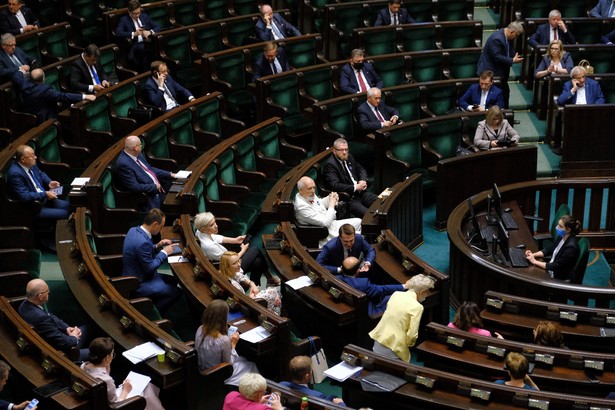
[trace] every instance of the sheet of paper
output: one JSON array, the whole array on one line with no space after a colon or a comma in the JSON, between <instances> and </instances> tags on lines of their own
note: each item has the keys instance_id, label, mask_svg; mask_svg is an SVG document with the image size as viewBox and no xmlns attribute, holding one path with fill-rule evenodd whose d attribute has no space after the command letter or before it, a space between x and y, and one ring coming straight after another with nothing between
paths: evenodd
<instances>
[{"instance_id":1,"label":"sheet of paper","mask_svg":"<svg viewBox=\"0 0 615 410\"><path fill-rule=\"evenodd\" d=\"M261 326L258 326L240 335L240 339L244 340L251 343L257 343L267 338L272 335L268 331Z\"/></svg>"},{"instance_id":2,"label":"sheet of paper","mask_svg":"<svg viewBox=\"0 0 615 410\"><path fill-rule=\"evenodd\" d=\"M171 264L189 262L189 260L185 258L181 255L176 255L174 256L170 256L167 258L167 262Z\"/></svg>"},{"instance_id":3,"label":"sheet of paper","mask_svg":"<svg viewBox=\"0 0 615 410\"><path fill-rule=\"evenodd\" d=\"M49 190L54 193L58 196L62 195L63 191L63 186L58 186L60 187L53 188Z\"/></svg>"},{"instance_id":4,"label":"sheet of paper","mask_svg":"<svg viewBox=\"0 0 615 410\"><path fill-rule=\"evenodd\" d=\"M352 366L347 363L343 361L338 364L324 371L324 375L341 382L358 373L363 369L361 366Z\"/></svg>"},{"instance_id":5,"label":"sheet of paper","mask_svg":"<svg viewBox=\"0 0 615 410\"><path fill-rule=\"evenodd\" d=\"M313 285L313 283L311 279L306 275L305 275L298 278L284 282L293 289L296 290Z\"/></svg>"},{"instance_id":6,"label":"sheet of paper","mask_svg":"<svg viewBox=\"0 0 615 410\"><path fill-rule=\"evenodd\" d=\"M137 346L122 353L124 357L125 357L129 360L134 364L141 362L155 356L160 353L164 353L164 349L160 348L159 346L152 342L148 342Z\"/></svg>"},{"instance_id":7,"label":"sheet of paper","mask_svg":"<svg viewBox=\"0 0 615 410\"><path fill-rule=\"evenodd\" d=\"M128 394L126 398L130 398L138 395L142 396L144 390L147 386L151 379L150 377L131 371L126 378L126 379L130 380L132 387L131 391ZM117 388L117 392L118 398L121 394L123 389L123 385Z\"/></svg>"},{"instance_id":8,"label":"sheet of paper","mask_svg":"<svg viewBox=\"0 0 615 410\"><path fill-rule=\"evenodd\" d=\"M80 187L86 184L90 181L90 178L88 177L77 177L79 178L75 178L71 183L71 186L74 187Z\"/></svg>"},{"instance_id":9,"label":"sheet of paper","mask_svg":"<svg viewBox=\"0 0 615 410\"><path fill-rule=\"evenodd\" d=\"M181 170L176 173L175 178L179 179L183 179L187 178L191 175L192 171Z\"/></svg>"}]
</instances>

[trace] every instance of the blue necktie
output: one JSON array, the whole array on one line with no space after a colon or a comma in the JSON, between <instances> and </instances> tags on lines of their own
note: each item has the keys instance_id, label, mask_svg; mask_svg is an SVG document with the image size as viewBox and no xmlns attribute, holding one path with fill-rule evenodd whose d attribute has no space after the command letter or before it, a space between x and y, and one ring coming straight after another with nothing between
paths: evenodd
<instances>
[{"instance_id":1,"label":"blue necktie","mask_svg":"<svg viewBox=\"0 0 615 410\"><path fill-rule=\"evenodd\" d=\"M101 83L96 71L93 65L90 65L90 70L92 74L96 85L100 85Z\"/></svg>"},{"instance_id":2,"label":"blue necktie","mask_svg":"<svg viewBox=\"0 0 615 410\"><path fill-rule=\"evenodd\" d=\"M32 179L41 190L41 191L45 192L45 190L42 185L38 179L35 175L32 169L30 167L29 172Z\"/></svg>"}]
</instances>

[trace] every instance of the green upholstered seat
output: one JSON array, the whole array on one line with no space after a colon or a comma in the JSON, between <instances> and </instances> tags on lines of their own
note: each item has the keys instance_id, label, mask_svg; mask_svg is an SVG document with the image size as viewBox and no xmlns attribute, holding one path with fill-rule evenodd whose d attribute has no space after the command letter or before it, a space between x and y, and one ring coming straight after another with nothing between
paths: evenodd
<instances>
[{"instance_id":1,"label":"green upholstered seat","mask_svg":"<svg viewBox=\"0 0 615 410\"><path fill-rule=\"evenodd\" d=\"M296 38L292 41L284 42L283 47L290 66L294 68L302 68L322 63L323 61L318 59L318 54L320 51L322 41L317 37L310 36L310 37L303 39Z\"/></svg>"},{"instance_id":2,"label":"green upholstered seat","mask_svg":"<svg viewBox=\"0 0 615 410\"><path fill-rule=\"evenodd\" d=\"M472 25L466 25L462 26L443 26L441 42L443 49L462 48L476 47L475 36L476 28Z\"/></svg>"},{"instance_id":3,"label":"green upholstered seat","mask_svg":"<svg viewBox=\"0 0 615 410\"><path fill-rule=\"evenodd\" d=\"M274 103L287 109L287 112L283 119L285 128L288 135L295 137L305 134L311 130L311 124L304 115L299 98L299 92L297 76L291 75L286 75L280 77L271 79L269 85L269 96Z\"/></svg>"},{"instance_id":4,"label":"green upholstered seat","mask_svg":"<svg viewBox=\"0 0 615 410\"><path fill-rule=\"evenodd\" d=\"M29 56L35 59L39 64L43 61L42 56L40 50L41 47L39 41L39 36L35 32L30 35L21 35L18 41L19 47Z\"/></svg>"},{"instance_id":5,"label":"green upholstered seat","mask_svg":"<svg viewBox=\"0 0 615 410\"><path fill-rule=\"evenodd\" d=\"M521 6L520 11L522 19L533 18L543 18L548 15L552 7L552 2L548 0L536 0L534 1L518 2ZM570 17L565 15L563 16Z\"/></svg>"},{"instance_id":6,"label":"green upholstered seat","mask_svg":"<svg viewBox=\"0 0 615 410\"><path fill-rule=\"evenodd\" d=\"M422 82L435 81L444 79L443 68L443 58L441 53L429 53L427 54L413 55L411 59L411 77L414 82Z\"/></svg>"},{"instance_id":7,"label":"green upholstered seat","mask_svg":"<svg viewBox=\"0 0 615 410\"><path fill-rule=\"evenodd\" d=\"M176 24L184 26L192 25L200 22L199 13L199 5L197 1L191 0L189 1L177 1L172 3L173 17Z\"/></svg>"},{"instance_id":8,"label":"green upholstered seat","mask_svg":"<svg viewBox=\"0 0 615 410\"><path fill-rule=\"evenodd\" d=\"M253 172L261 172L268 173L265 171L273 169L270 167L261 166L259 170L259 161L256 154L256 143L254 135L249 135L238 142L235 146L235 163L238 169ZM263 182L258 185L258 191L264 193L268 193L279 179L275 178L265 178ZM261 164L266 161L260 161ZM268 160L266 163L271 164ZM280 168L272 168L276 170Z\"/></svg>"},{"instance_id":9,"label":"green upholstered seat","mask_svg":"<svg viewBox=\"0 0 615 410\"><path fill-rule=\"evenodd\" d=\"M468 12L473 14L473 1L469 2L465 0L438 0L435 4L438 21L455 21L468 20Z\"/></svg>"},{"instance_id":10,"label":"green upholstered seat","mask_svg":"<svg viewBox=\"0 0 615 410\"><path fill-rule=\"evenodd\" d=\"M69 20L74 31L82 40L84 45L99 42L104 36L104 31L102 27L101 10L97 2L93 2L90 0L71 0L69 4L70 4L70 13L73 17L69 19Z\"/></svg>"},{"instance_id":11,"label":"green upholstered seat","mask_svg":"<svg viewBox=\"0 0 615 410\"><path fill-rule=\"evenodd\" d=\"M244 39L248 38L253 36L255 21L251 19L238 19L227 22L223 27L223 31L228 42L231 47L236 47L240 46L244 44Z\"/></svg>"},{"instance_id":12,"label":"green upholstered seat","mask_svg":"<svg viewBox=\"0 0 615 410\"><path fill-rule=\"evenodd\" d=\"M389 104L395 107L399 110L401 119L406 122L417 120L421 117L420 96L421 92L419 87L406 87L405 89L392 91L391 100L389 100Z\"/></svg>"},{"instance_id":13,"label":"green upholstered seat","mask_svg":"<svg viewBox=\"0 0 615 410\"><path fill-rule=\"evenodd\" d=\"M427 108L430 115L440 116L451 112L457 105L457 88L455 84L447 84L443 85L425 87L422 91L421 99L423 103Z\"/></svg>"},{"instance_id":14,"label":"green upholstered seat","mask_svg":"<svg viewBox=\"0 0 615 410\"><path fill-rule=\"evenodd\" d=\"M386 26L379 30L375 30L363 31L359 30L355 31L356 40L354 44L361 44L368 56L375 56L395 53L398 51L396 41L397 33L394 26Z\"/></svg>"},{"instance_id":15,"label":"green upholstered seat","mask_svg":"<svg viewBox=\"0 0 615 410\"><path fill-rule=\"evenodd\" d=\"M231 17L228 8L228 2L225 0L209 0L203 3L204 13L207 20L217 20L226 18Z\"/></svg>"},{"instance_id":16,"label":"green upholstered seat","mask_svg":"<svg viewBox=\"0 0 615 410\"><path fill-rule=\"evenodd\" d=\"M432 16L434 15L434 2L430 0L413 0L413 1L402 4L408 11L409 14L418 22L432 22L433 20Z\"/></svg>"},{"instance_id":17,"label":"green upholstered seat","mask_svg":"<svg viewBox=\"0 0 615 410\"><path fill-rule=\"evenodd\" d=\"M334 20L329 21L329 26L335 28L329 35L336 35L338 56L344 58L350 55L351 48L351 40L354 28L364 27L369 15L369 9L361 2L355 3L345 3L355 5L355 7L344 7L336 8L334 13L330 13ZM325 27L324 30L332 30L328 27Z\"/></svg>"},{"instance_id":18,"label":"green upholstered seat","mask_svg":"<svg viewBox=\"0 0 615 410\"><path fill-rule=\"evenodd\" d=\"M57 60L69 57L70 53L67 36L67 28L63 27L56 30L45 31L41 35L40 42L47 55Z\"/></svg>"},{"instance_id":19,"label":"green upholstered seat","mask_svg":"<svg viewBox=\"0 0 615 410\"><path fill-rule=\"evenodd\" d=\"M96 131L105 131L112 132L108 108L108 100L105 98L97 98L96 100L92 101L85 105L86 120L88 129Z\"/></svg>"},{"instance_id":20,"label":"green upholstered seat","mask_svg":"<svg viewBox=\"0 0 615 410\"><path fill-rule=\"evenodd\" d=\"M235 168L235 151L230 148L217 157L218 167L218 178L220 183L226 185L233 185L246 186L248 191L248 195L240 200L236 200L241 203L241 208L253 208L260 212L263 204L266 197L267 193L258 191L258 185L254 186L249 186L241 181L239 180L240 176ZM261 181L265 181L263 177Z\"/></svg>"},{"instance_id":21,"label":"green upholstered seat","mask_svg":"<svg viewBox=\"0 0 615 410\"><path fill-rule=\"evenodd\" d=\"M455 119L445 120L429 123L427 129L427 143L432 150L438 153L442 159L444 159L455 157L458 146L462 143L462 120L455 118Z\"/></svg>"},{"instance_id":22,"label":"green upholstered seat","mask_svg":"<svg viewBox=\"0 0 615 410\"><path fill-rule=\"evenodd\" d=\"M189 110L183 110L183 111L175 115L168 119L168 134L174 141L180 144L192 145L196 145L195 142L192 126L192 112Z\"/></svg>"},{"instance_id":23,"label":"green upholstered seat","mask_svg":"<svg viewBox=\"0 0 615 410\"><path fill-rule=\"evenodd\" d=\"M590 247L589 242L587 238L580 238L578 242L580 251L579 256L575 265L572 272L571 279L571 283L582 284L584 276L587 266L589 257Z\"/></svg>"},{"instance_id":24,"label":"green upholstered seat","mask_svg":"<svg viewBox=\"0 0 615 410\"><path fill-rule=\"evenodd\" d=\"M293 166L297 165L300 161L306 157L306 151L302 148L288 144L285 140L282 126L277 122L270 125L260 128L255 138L256 154L260 160L268 163L266 174L267 176L275 179Z\"/></svg>"},{"instance_id":25,"label":"green upholstered seat","mask_svg":"<svg viewBox=\"0 0 615 410\"><path fill-rule=\"evenodd\" d=\"M193 58L191 50L190 35L187 29L183 31L173 31L171 35L162 33L159 37L160 52L168 58L177 62L172 69L174 70L172 74L175 79L186 88L192 88L200 86L201 82L201 74L194 69L192 64Z\"/></svg>"},{"instance_id":26,"label":"green upholstered seat","mask_svg":"<svg viewBox=\"0 0 615 410\"><path fill-rule=\"evenodd\" d=\"M251 14L258 12L258 8L261 3L260 1L252 0L232 0L228 3L230 3L234 15L239 16Z\"/></svg>"},{"instance_id":27,"label":"green upholstered seat","mask_svg":"<svg viewBox=\"0 0 615 410\"><path fill-rule=\"evenodd\" d=\"M407 27L402 31L401 42L404 51L408 52L411 51L420 51L436 49L436 29L435 25L432 24L428 25L411 25Z\"/></svg>"},{"instance_id":28,"label":"green upholstered seat","mask_svg":"<svg viewBox=\"0 0 615 410\"><path fill-rule=\"evenodd\" d=\"M566 1L562 1L557 3L557 8L565 18L583 17L587 17L587 2L584 0L568 0ZM577 36L577 32L575 28L574 34L576 39L579 44L583 44ZM592 6L596 3L592 3Z\"/></svg>"},{"instance_id":29,"label":"green upholstered seat","mask_svg":"<svg viewBox=\"0 0 615 410\"><path fill-rule=\"evenodd\" d=\"M169 9L166 3L157 4L147 8L145 11L149 17L161 27L161 31L172 27L170 20Z\"/></svg>"},{"instance_id":30,"label":"green upholstered seat","mask_svg":"<svg viewBox=\"0 0 615 410\"><path fill-rule=\"evenodd\" d=\"M302 73L303 81L303 89L309 96L317 100L326 100L334 97L333 80L333 68L329 66L330 67L324 67L320 69L306 71Z\"/></svg>"},{"instance_id":31,"label":"green upholstered seat","mask_svg":"<svg viewBox=\"0 0 615 410\"><path fill-rule=\"evenodd\" d=\"M245 59L243 51L237 49L237 51L217 56L214 61L215 71L217 77L231 86L230 90L225 93L229 108L235 115L244 117L254 110L254 100L252 96L246 89L248 82L246 78Z\"/></svg>"},{"instance_id":32,"label":"green upholstered seat","mask_svg":"<svg viewBox=\"0 0 615 410\"><path fill-rule=\"evenodd\" d=\"M468 50L467 49L460 52L451 53L448 59L449 74L450 78L459 79L476 77L476 66L480 57L481 49L475 47L474 49Z\"/></svg>"},{"instance_id":33,"label":"green upholstered seat","mask_svg":"<svg viewBox=\"0 0 615 410\"><path fill-rule=\"evenodd\" d=\"M134 83L129 83L117 88L115 88L110 97L111 101L111 105L113 110L118 117L127 118L128 116L128 110L131 108L135 108L138 106L137 97L136 98L137 91L136 87Z\"/></svg>"},{"instance_id":34,"label":"green upholstered seat","mask_svg":"<svg viewBox=\"0 0 615 410\"><path fill-rule=\"evenodd\" d=\"M220 25L206 24L194 27L191 31L192 40L195 45L197 50L204 53L212 53L224 50Z\"/></svg>"},{"instance_id":35,"label":"green upholstered seat","mask_svg":"<svg viewBox=\"0 0 615 410\"><path fill-rule=\"evenodd\" d=\"M409 57L400 55L384 60L374 61L374 68L379 75L385 87L392 87L400 85L407 81L405 70L406 61Z\"/></svg>"}]
</instances>

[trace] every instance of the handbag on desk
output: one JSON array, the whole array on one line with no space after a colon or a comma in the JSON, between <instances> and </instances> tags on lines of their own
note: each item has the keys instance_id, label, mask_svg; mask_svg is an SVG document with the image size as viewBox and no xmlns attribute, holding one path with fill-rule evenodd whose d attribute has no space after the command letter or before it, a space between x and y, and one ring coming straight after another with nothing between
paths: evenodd
<instances>
[{"instance_id":1,"label":"handbag on desk","mask_svg":"<svg viewBox=\"0 0 615 410\"><path fill-rule=\"evenodd\" d=\"M591 75L592 75L595 73L594 68L595 67L591 66L589 61L585 59L584 59L580 61L578 65L584 68L586 72L586 74Z\"/></svg>"},{"instance_id":2,"label":"handbag on desk","mask_svg":"<svg viewBox=\"0 0 615 410\"><path fill-rule=\"evenodd\" d=\"M316 384L321 383L325 378L324 372L328 369L328 365L324 351L324 349L317 350L312 338L308 337L310 345L310 357L312 364L312 383Z\"/></svg>"}]
</instances>

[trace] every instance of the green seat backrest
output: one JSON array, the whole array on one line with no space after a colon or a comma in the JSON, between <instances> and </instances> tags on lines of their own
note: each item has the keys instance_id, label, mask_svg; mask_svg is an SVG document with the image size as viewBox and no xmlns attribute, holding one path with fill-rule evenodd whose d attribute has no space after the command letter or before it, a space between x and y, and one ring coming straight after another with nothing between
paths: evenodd
<instances>
[{"instance_id":1,"label":"green seat backrest","mask_svg":"<svg viewBox=\"0 0 615 410\"><path fill-rule=\"evenodd\" d=\"M475 27L472 25L468 25L464 26L454 26L450 27L444 26L442 32L442 48L447 49L457 48L476 47L475 38Z\"/></svg>"},{"instance_id":2,"label":"green seat backrest","mask_svg":"<svg viewBox=\"0 0 615 410\"><path fill-rule=\"evenodd\" d=\"M244 42L245 38L253 36L255 22L251 19L240 19L236 21L229 22L224 26L224 30L226 34L227 39L230 45L237 47L241 46Z\"/></svg>"},{"instance_id":3,"label":"green seat backrest","mask_svg":"<svg viewBox=\"0 0 615 410\"><path fill-rule=\"evenodd\" d=\"M565 215L570 215L571 213L570 209L567 204L561 204L554 215L553 219L551 223L551 231L553 242L557 239L556 227L557 227L560 219Z\"/></svg>"},{"instance_id":4,"label":"green seat backrest","mask_svg":"<svg viewBox=\"0 0 615 410\"><path fill-rule=\"evenodd\" d=\"M428 143L431 148L443 156L443 159L451 158L456 155L456 151L462 140L462 121L459 119L449 119L451 120L437 121L429 124L427 133L428 135Z\"/></svg>"},{"instance_id":5,"label":"green seat backrest","mask_svg":"<svg viewBox=\"0 0 615 410\"><path fill-rule=\"evenodd\" d=\"M310 96L318 100L326 100L334 97L333 80L333 69L330 67L326 67L318 70L310 70L303 72L303 86L306 93Z\"/></svg>"},{"instance_id":6,"label":"green seat backrest","mask_svg":"<svg viewBox=\"0 0 615 410\"><path fill-rule=\"evenodd\" d=\"M476 129L478 128L478 123L484 119L484 117L482 116L470 116L467 121L467 134L472 142L476 133Z\"/></svg>"},{"instance_id":7,"label":"green seat backrest","mask_svg":"<svg viewBox=\"0 0 615 410\"><path fill-rule=\"evenodd\" d=\"M172 137L175 142L182 144L190 145L194 145L194 137L192 127L192 114L190 110L183 110L182 112L177 114L170 118L169 123L169 130Z\"/></svg>"},{"instance_id":8,"label":"green seat backrest","mask_svg":"<svg viewBox=\"0 0 615 410\"><path fill-rule=\"evenodd\" d=\"M149 148L147 150L148 155L154 158L170 158L169 148L168 147L167 128L165 124L161 123L148 131L146 139L148 143Z\"/></svg>"},{"instance_id":9,"label":"green seat backrest","mask_svg":"<svg viewBox=\"0 0 615 410\"><path fill-rule=\"evenodd\" d=\"M582 17L587 17L587 2L584 0L567 0L558 2L558 6L557 7L561 14L567 18ZM578 40L576 28L574 34L577 41L580 45L582 42ZM592 5L596 3L592 3Z\"/></svg>"},{"instance_id":10,"label":"green seat backrest","mask_svg":"<svg viewBox=\"0 0 615 410\"><path fill-rule=\"evenodd\" d=\"M236 145L236 151L235 153L238 165L244 170L253 171L257 171L257 167L255 151L255 139L253 135L250 135L240 140Z\"/></svg>"},{"instance_id":11,"label":"green seat backrest","mask_svg":"<svg viewBox=\"0 0 615 410\"><path fill-rule=\"evenodd\" d=\"M615 78L613 78L608 81L600 81L600 86L603 93L605 97L605 103L608 104L615 104Z\"/></svg>"},{"instance_id":12,"label":"green seat backrest","mask_svg":"<svg viewBox=\"0 0 615 410\"><path fill-rule=\"evenodd\" d=\"M258 13L259 11L258 7L261 2L254 0L232 0L232 5L234 12L236 16L248 15L249 14Z\"/></svg>"},{"instance_id":13,"label":"green seat backrest","mask_svg":"<svg viewBox=\"0 0 615 410\"><path fill-rule=\"evenodd\" d=\"M46 128L36 139L36 153L39 158L52 163L58 163L62 162L60 147L57 139L58 135L58 131L56 126L53 125Z\"/></svg>"},{"instance_id":14,"label":"green seat backrest","mask_svg":"<svg viewBox=\"0 0 615 410\"><path fill-rule=\"evenodd\" d=\"M92 231L92 224L91 217L88 211L85 213L84 224L85 230L87 233L91 233Z\"/></svg>"},{"instance_id":15,"label":"green seat backrest","mask_svg":"<svg viewBox=\"0 0 615 410\"><path fill-rule=\"evenodd\" d=\"M476 77L476 66L481 54L481 48L475 48L475 50L464 50L463 53L451 53L449 60L450 77L456 79Z\"/></svg>"},{"instance_id":16,"label":"green seat backrest","mask_svg":"<svg viewBox=\"0 0 615 410\"><path fill-rule=\"evenodd\" d=\"M366 15L367 9L364 7L362 2L352 3L355 7L336 8L333 15L335 20L329 23L334 24L337 30L341 31L344 35L346 37L352 36L352 33L355 28L365 27L364 19Z\"/></svg>"},{"instance_id":17,"label":"green seat backrest","mask_svg":"<svg viewBox=\"0 0 615 410\"><path fill-rule=\"evenodd\" d=\"M195 184L194 189L194 193L197 203L197 209L199 213L207 211L206 210L206 204L204 196L204 185L203 181L199 179Z\"/></svg>"},{"instance_id":18,"label":"green seat backrest","mask_svg":"<svg viewBox=\"0 0 615 410\"><path fill-rule=\"evenodd\" d=\"M374 61L374 68L379 75L384 84L384 87L391 87L399 85L406 81L405 72L405 63L406 57L400 55L393 58L387 58L386 60Z\"/></svg>"},{"instance_id":19,"label":"green seat backrest","mask_svg":"<svg viewBox=\"0 0 615 410\"><path fill-rule=\"evenodd\" d=\"M45 76L45 81L44 79L45 84L51 85L56 91L61 91L59 78L60 76L59 72L59 68L54 68L46 71Z\"/></svg>"},{"instance_id":20,"label":"green seat backrest","mask_svg":"<svg viewBox=\"0 0 615 410\"><path fill-rule=\"evenodd\" d=\"M427 106L431 112L438 116L440 115L444 115L454 109L457 105L457 93L455 84L448 84L446 85L441 85L434 87L426 87L422 92L426 94Z\"/></svg>"},{"instance_id":21,"label":"green seat backrest","mask_svg":"<svg viewBox=\"0 0 615 410\"><path fill-rule=\"evenodd\" d=\"M435 25L411 25L402 31L402 44L405 51L417 51L432 50L436 49L436 30Z\"/></svg>"},{"instance_id":22,"label":"green seat backrest","mask_svg":"<svg viewBox=\"0 0 615 410\"><path fill-rule=\"evenodd\" d=\"M148 7L146 10L147 15L163 29L171 27L170 18L168 8L166 3L152 7Z\"/></svg>"},{"instance_id":23,"label":"green seat backrest","mask_svg":"<svg viewBox=\"0 0 615 410\"><path fill-rule=\"evenodd\" d=\"M183 26L193 25L199 22L198 15L198 2L195 0L185 2L178 2L172 3L173 11L174 18L176 23Z\"/></svg>"},{"instance_id":24,"label":"green seat backrest","mask_svg":"<svg viewBox=\"0 0 615 410\"><path fill-rule=\"evenodd\" d=\"M467 3L465 0L437 0L437 9L438 21L457 21L468 20L468 17L466 9Z\"/></svg>"},{"instance_id":25,"label":"green seat backrest","mask_svg":"<svg viewBox=\"0 0 615 410\"><path fill-rule=\"evenodd\" d=\"M388 104L394 106L400 111L400 118L407 122L419 119L421 115L420 100L420 91L419 87L408 87L403 89L394 91L392 95L392 100Z\"/></svg>"},{"instance_id":26,"label":"green seat backrest","mask_svg":"<svg viewBox=\"0 0 615 410\"><path fill-rule=\"evenodd\" d=\"M403 127L389 131L390 145L390 150L394 157L408 163L411 169L421 167L422 163L422 159L421 126L418 124L411 127Z\"/></svg>"},{"instance_id":27,"label":"green seat backrest","mask_svg":"<svg viewBox=\"0 0 615 410\"><path fill-rule=\"evenodd\" d=\"M294 68L302 68L320 63L317 59L317 42L316 38L308 38L308 39L289 42L285 43L284 49L289 65Z\"/></svg>"},{"instance_id":28,"label":"green seat backrest","mask_svg":"<svg viewBox=\"0 0 615 410\"><path fill-rule=\"evenodd\" d=\"M355 128L353 115L354 115L353 103L349 98L331 105L327 105L329 114L327 121L328 126L333 130L338 132L345 136L346 139L352 139L355 135Z\"/></svg>"},{"instance_id":29,"label":"green seat backrest","mask_svg":"<svg viewBox=\"0 0 615 410\"><path fill-rule=\"evenodd\" d=\"M212 53L223 50L224 46L222 42L221 29L219 25L208 25L210 24L194 28L192 33L193 39L197 49L207 53Z\"/></svg>"},{"instance_id":30,"label":"green seat backrest","mask_svg":"<svg viewBox=\"0 0 615 410\"><path fill-rule=\"evenodd\" d=\"M202 103L194 107L196 111L195 116L196 120L195 121L201 129L220 135L222 134L219 108L220 110L220 103L218 99L213 99Z\"/></svg>"},{"instance_id":31,"label":"green seat backrest","mask_svg":"<svg viewBox=\"0 0 615 410\"><path fill-rule=\"evenodd\" d=\"M274 103L287 108L287 115L297 114L302 111L299 100L299 90L297 86L298 81L296 75L287 75L276 78L272 78L270 81L270 96Z\"/></svg>"},{"instance_id":32,"label":"green seat backrest","mask_svg":"<svg viewBox=\"0 0 615 410\"><path fill-rule=\"evenodd\" d=\"M281 159L279 140L278 136L280 131L278 123L275 123L260 129L258 132L257 142L259 154L266 158Z\"/></svg>"},{"instance_id":33,"label":"green seat backrest","mask_svg":"<svg viewBox=\"0 0 615 410\"><path fill-rule=\"evenodd\" d=\"M222 80L231 84L231 90L241 90L246 88L246 80L244 56L243 51L239 50L238 51L223 55L215 58L215 67L217 76Z\"/></svg>"},{"instance_id":34,"label":"green seat backrest","mask_svg":"<svg viewBox=\"0 0 615 410\"><path fill-rule=\"evenodd\" d=\"M26 265L22 268L25 270L33 277L37 278L40 277L41 266L42 252L38 249L27 249L26 251L27 255L26 260Z\"/></svg>"},{"instance_id":35,"label":"green seat backrest","mask_svg":"<svg viewBox=\"0 0 615 410\"><path fill-rule=\"evenodd\" d=\"M443 70L443 59L442 54L438 53L430 55L413 56L411 61L412 63L412 67L411 71L412 77L415 82L421 82L436 81L444 79Z\"/></svg>"},{"instance_id":36,"label":"green seat backrest","mask_svg":"<svg viewBox=\"0 0 615 410\"><path fill-rule=\"evenodd\" d=\"M71 0L70 5L71 10L74 15L83 18L85 21L84 27L91 26L95 26L100 15L100 9L98 5L98 2L94 2L90 0Z\"/></svg>"},{"instance_id":37,"label":"green seat backrest","mask_svg":"<svg viewBox=\"0 0 615 410\"><path fill-rule=\"evenodd\" d=\"M97 249L95 240L92 234L87 234L88 243L91 249L93 254L96 255L97 253Z\"/></svg>"},{"instance_id":38,"label":"green seat backrest","mask_svg":"<svg viewBox=\"0 0 615 410\"><path fill-rule=\"evenodd\" d=\"M19 47L29 56L33 58L41 65L42 59L40 51L39 36L37 35L29 35L19 39Z\"/></svg>"},{"instance_id":39,"label":"green seat backrest","mask_svg":"<svg viewBox=\"0 0 615 410\"><path fill-rule=\"evenodd\" d=\"M594 67L595 73L611 73L615 72L615 57L613 54L613 49L607 50L598 50L591 52L591 55L588 59L593 67Z\"/></svg>"},{"instance_id":40,"label":"green seat backrest","mask_svg":"<svg viewBox=\"0 0 615 410\"><path fill-rule=\"evenodd\" d=\"M211 164L203 173L203 177L205 181L205 189L207 197L211 200L215 201L220 199L219 187L216 176L217 176L217 168L215 164Z\"/></svg>"},{"instance_id":41,"label":"green seat backrest","mask_svg":"<svg viewBox=\"0 0 615 410\"><path fill-rule=\"evenodd\" d=\"M115 59L115 54L113 48L108 48L104 49L100 49L100 55L98 59L98 62L101 66L106 74L110 76L115 72L115 68L117 65Z\"/></svg>"},{"instance_id":42,"label":"green seat backrest","mask_svg":"<svg viewBox=\"0 0 615 410\"><path fill-rule=\"evenodd\" d=\"M96 100L92 101L85 105L85 109L87 120L87 127L92 130L97 131L105 131L110 132L112 131L108 109L108 100L105 98L97 98Z\"/></svg>"},{"instance_id":43,"label":"green seat backrest","mask_svg":"<svg viewBox=\"0 0 615 410\"><path fill-rule=\"evenodd\" d=\"M582 284L585 272L587 267L589 256L590 248L590 244L587 238L583 238L585 237L579 239L578 243L580 252L576 263L573 269L571 279L572 283Z\"/></svg>"},{"instance_id":44,"label":"green seat backrest","mask_svg":"<svg viewBox=\"0 0 615 410\"><path fill-rule=\"evenodd\" d=\"M220 180L226 184L236 185L237 183L234 165L234 157L235 155L233 150L229 148L224 152L217 158L218 162L218 173Z\"/></svg>"},{"instance_id":45,"label":"green seat backrest","mask_svg":"<svg viewBox=\"0 0 615 410\"><path fill-rule=\"evenodd\" d=\"M433 22L433 1L429 0L413 0L413 1L405 3L404 4L409 14L418 22Z\"/></svg>"},{"instance_id":46,"label":"green seat backrest","mask_svg":"<svg viewBox=\"0 0 615 410\"><path fill-rule=\"evenodd\" d=\"M182 68L187 68L192 66L192 59L190 50L190 36L188 30L187 30L167 35L161 34L163 41L161 41L161 52L163 52L172 59L179 61Z\"/></svg>"},{"instance_id":47,"label":"green seat backrest","mask_svg":"<svg viewBox=\"0 0 615 410\"><path fill-rule=\"evenodd\" d=\"M394 26L386 26L385 28L378 30L365 31L359 32L359 44L362 44L367 55L372 56L391 54L397 52L396 41L397 33Z\"/></svg>"},{"instance_id":48,"label":"green seat backrest","mask_svg":"<svg viewBox=\"0 0 615 410\"><path fill-rule=\"evenodd\" d=\"M128 118L128 109L137 107L136 88L135 83L129 83L127 84L115 89L111 94L111 99L113 107L116 113L120 117Z\"/></svg>"},{"instance_id":49,"label":"green seat backrest","mask_svg":"<svg viewBox=\"0 0 615 410\"><path fill-rule=\"evenodd\" d=\"M532 18L539 18L547 16L550 10L551 6L551 0L535 0L537 1L525 2L518 2L521 6L521 14L523 19Z\"/></svg>"},{"instance_id":50,"label":"green seat backrest","mask_svg":"<svg viewBox=\"0 0 615 410\"><path fill-rule=\"evenodd\" d=\"M204 12L206 19L211 21L223 19L231 16L228 10L228 4L226 0L210 0L203 2Z\"/></svg>"},{"instance_id":51,"label":"green seat backrest","mask_svg":"<svg viewBox=\"0 0 615 410\"><path fill-rule=\"evenodd\" d=\"M102 190L103 200L104 205L110 209L115 209L116 205L115 196L112 185L112 173L107 169L105 169L102 174L100 178L100 182Z\"/></svg>"}]
</instances>

